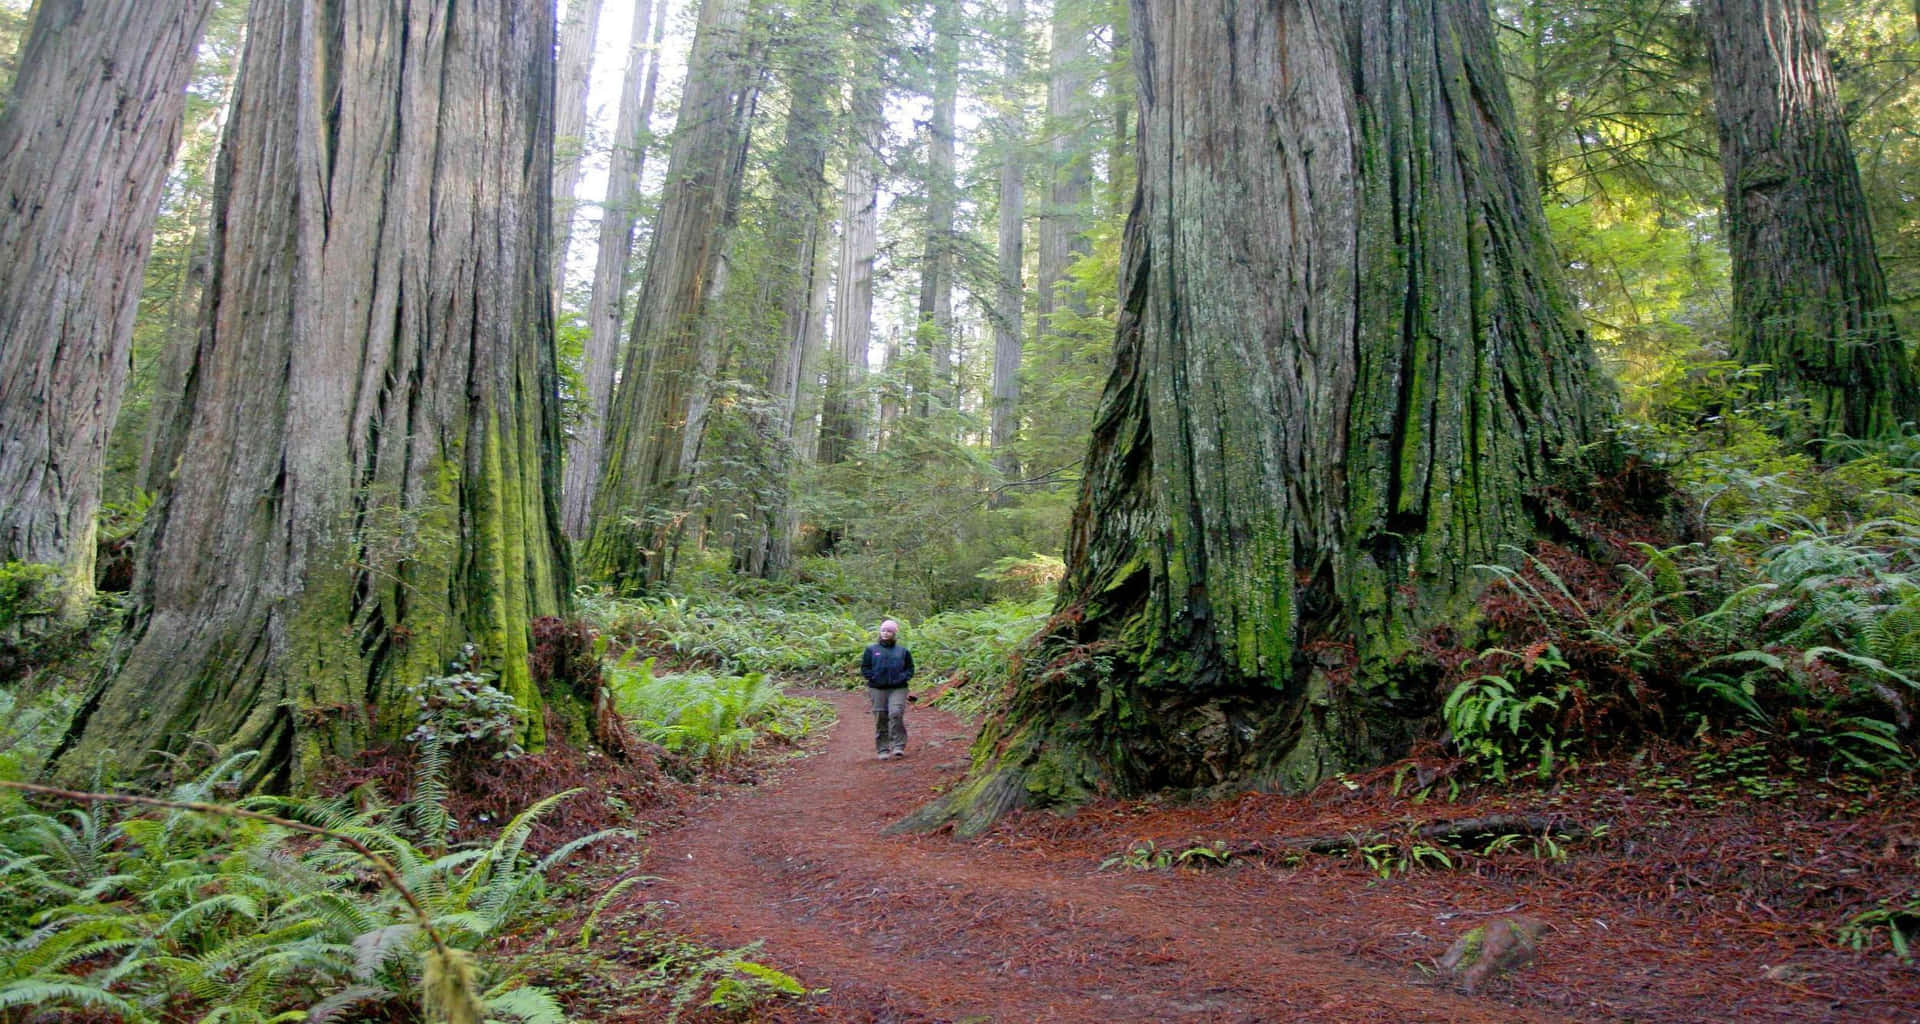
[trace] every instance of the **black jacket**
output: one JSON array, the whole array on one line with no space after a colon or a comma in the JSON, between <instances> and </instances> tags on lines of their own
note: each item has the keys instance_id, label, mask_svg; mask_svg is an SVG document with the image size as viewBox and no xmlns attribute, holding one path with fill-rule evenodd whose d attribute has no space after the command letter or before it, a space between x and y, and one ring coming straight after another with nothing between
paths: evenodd
<instances>
[{"instance_id":1,"label":"black jacket","mask_svg":"<svg viewBox=\"0 0 1920 1024\"><path fill-rule=\"evenodd\" d=\"M905 688L915 671L912 655L906 646L898 643L887 644L877 642L867 646L863 652L861 670L869 686L881 689Z\"/></svg>"}]
</instances>

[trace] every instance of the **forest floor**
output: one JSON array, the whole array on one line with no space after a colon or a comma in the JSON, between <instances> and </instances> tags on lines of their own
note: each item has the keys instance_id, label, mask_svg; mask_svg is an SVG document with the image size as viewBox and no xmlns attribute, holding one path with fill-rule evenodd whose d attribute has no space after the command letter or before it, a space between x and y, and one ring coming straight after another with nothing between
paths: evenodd
<instances>
[{"instance_id":1,"label":"forest floor","mask_svg":"<svg viewBox=\"0 0 1920 1024\"><path fill-rule=\"evenodd\" d=\"M582 1021L712 1020L909 1022L1410 1021L1920 1021L1920 968L1891 954L1886 930L1865 933L1866 951L1850 949L1844 923L1891 895L1920 899L1920 817L1911 780L1878 788L1810 780L1793 788L1741 769L1737 751L1685 761L1686 773L1638 762L1580 768L1554 787L1425 800L1396 793L1421 765L1334 783L1305 798L1252 795L1205 803L1103 803L1069 816L1021 812L979 838L887 833L888 825L962 778L974 727L922 704L910 711L911 749L905 760L874 759L863 693L829 692L840 719L800 755L764 767L751 782L715 786L674 825L591 867L581 899L591 903L616 878L640 876L601 906L590 955L555 961L547 983ZM672 988L634 984L658 967L665 935L727 950L758 943L746 956L797 978L812 994L765 1000L734 1014L669 1003ZM1469 992L1436 964L1460 933L1508 914L1546 922L1534 960ZM1456 849L1416 831L1435 822L1497 815L1551 819L1552 829L1499 842L1492 852ZM1379 835L1341 853L1338 838ZM1910 928L1920 921L1894 914L1883 923Z\"/></svg>"}]
</instances>

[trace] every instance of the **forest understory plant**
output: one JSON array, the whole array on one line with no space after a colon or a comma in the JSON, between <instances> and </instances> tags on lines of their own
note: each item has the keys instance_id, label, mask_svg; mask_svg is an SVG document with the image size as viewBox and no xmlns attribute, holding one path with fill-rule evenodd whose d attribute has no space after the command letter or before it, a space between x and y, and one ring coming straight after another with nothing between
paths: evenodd
<instances>
[{"instance_id":1,"label":"forest understory plant","mask_svg":"<svg viewBox=\"0 0 1920 1024\"><path fill-rule=\"evenodd\" d=\"M491 980L484 949L540 902L551 869L619 831L587 833L538 858L525 853L534 823L572 793L553 794L507 821L488 843L458 847L449 843L450 818L411 806L386 806L367 789L346 800L259 798L227 807L206 802L250 754L227 760L139 814L115 811L128 800L103 794L51 811L21 810L0 821L0 875L7 878L4 940L11 954L0 974L0 1007L29 1020L80 1009L106 1020L272 1021L344 1019L411 1006L458 1020L562 1021L566 1018L551 995L508 978Z\"/></svg>"},{"instance_id":2,"label":"forest understory plant","mask_svg":"<svg viewBox=\"0 0 1920 1024\"><path fill-rule=\"evenodd\" d=\"M1801 501L1783 510L1705 522L1706 539L1665 545L1635 540L1603 558L1544 543L1509 564L1483 567L1493 580L1481 607L1500 645L1453 661L1456 673L1443 706L1449 733L1461 753L1496 778L1531 768L1545 777L1567 756L1632 748L1640 743L1741 735L1817 772L1904 773L1920 765L1914 716L1920 709L1920 509L1910 491L1914 443L1901 437L1827 470L1799 464ZM1750 469L1732 468L1718 449L1715 495L1730 494L1725 479L1756 479ZM1747 509L1745 503L1714 504L1711 497L1698 508Z\"/></svg>"}]
</instances>

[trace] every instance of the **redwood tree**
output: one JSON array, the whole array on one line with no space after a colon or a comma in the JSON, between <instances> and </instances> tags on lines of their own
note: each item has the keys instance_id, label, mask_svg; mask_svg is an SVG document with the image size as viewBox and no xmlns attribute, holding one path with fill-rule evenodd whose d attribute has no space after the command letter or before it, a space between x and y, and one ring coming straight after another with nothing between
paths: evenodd
<instances>
[{"instance_id":1,"label":"redwood tree","mask_svg":"<svg viewBox=\"0 0 1920 1024\"><path fill-rule=\"evenodd\" d=\"M78 612L93 591L95 517L99 507L104 448L124 390L136 307L163 183L180 135L195 50L214 0L41 0L26 44L18 78L0 119L0 330L0 560L50 564L61 569L64 610Z\"/></svg>"},{"instance_id":2,"label":"redwood tree","mask_svg":"<svg viewBox=\"0 0 1920 1024\"><path fill-rule=\"evenodd\" d=\"M1731 254L1738 358L1745 363L1770 365L1775 394L1802 397L1810 404L1814 437L1876 437L1894 433L1920 411L1915 375L1891 318L1887 290L1871 232L1867 209L1834 82L1815 0L1708 0L1702 11L1709 38Z\"/></svg>"},{"instance_id":3,"label":"redwood tree","mask_svg":"<svg viewBox=\"0 0 1920 1024\"><path fill-rule=\"evenodd\" d=\"M748 44L745 0L703 0L669 159L665 185L620 382L608 417L606 451L585 558L592 570L625 585L656 583L663 578L690 507L687 496L715 352L704 316L723 279L722 258L743 173L747 138L756 91Z\"/></svg>"},{"instance_id":4,"label":"redwood tree","mask_svg":"<svg viewBox=\"0 0 1920 1024\"><path fill-rule=\"evenodd\" d=\"M1537 498L1552 485L1592 475L1587 448L1610 418L1609 392L1558 285L1537 196L1518 145L1486 7L1478 0L1322 0L1281 6L1206 0L1134 0L1132 27L1140 103L1139 185L1126 237L1114 368L1097 414L1057 612L1024 661L1008 710L984 729L969 782L913 819L978 828L1011 806L1224 782L1294 788L1395 753L1432 706L1432 671L1413 656L1416 636L1440 622L1471 633L1478 564L1500 559L1547 527Z\"/></svg>"},{"instance_id":5,"label":"redwood tree","mask_svg":"<svg viewBox=\"0 0 1920 1024\"><path fill-rule=\"evenodd\" d=\"M467 646L521 709L521 742L532 748L544 741L547 719L527 665L530 618L559 613L570 581L556 519L557 405L551 317L547 301L552 88L552 10L547 0L292 0L251 6L247 48L220 162L208 306L172 443L174 474L156 504L126 632L106 678L87 699L59 753L58 773L80 777L102 754L141 764L150 752L259 750L248 784L296 788L327 755L346 755L409 730L415 704L405 687L442 672Z\"/></svg>"}]
</instances>

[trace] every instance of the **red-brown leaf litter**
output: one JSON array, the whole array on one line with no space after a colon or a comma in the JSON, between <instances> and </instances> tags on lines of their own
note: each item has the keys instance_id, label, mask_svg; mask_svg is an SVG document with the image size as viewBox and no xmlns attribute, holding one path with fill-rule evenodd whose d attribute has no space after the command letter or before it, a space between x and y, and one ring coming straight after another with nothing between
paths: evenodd
<instances>
[{"instance_id":1,"label":"red-brown leaf litter","mask_svg":"<svg viewBox=\"0 0 1920 1024\"><path fill-rule=\"evenodd\" d=\"M1537 788L1456 790L1437 757L1335 782L1304 798L1249 794L1204 803L1102 803L1070 815L1018 813L981 838L887 834L887 826L963 777L973 727L923 703L910 712L911 748L905 760L875 761L864 694L827 693L841 720L806 752L759 771L753 780L717 786L675 824L592 866L584 907L621 877L643 876L601 907L590 948L548 979L579 1019L600 1021L717 1020L892 1022L1113 1022L1920 1021L1920 969L1892 954L1885 929L1866 933L1859 951L1840 926L1863 911L1920 898L1920 817L1911 780L1876 786L1818 777L1787 785L1738 771L1738 748L1576 768ZM693 997L674 1007L671 986L633 994L672 934L721 950L761 942L748 958L790 974L814 994L763 1001L728 1016ZM1461 932L1512 915L1546 922L1534 959L1469 991L1436 965ZM1437 838L1451 820L1547 820L1550 828L1462 849ZM579 919L547 933L562 943L578 935Z\"/></svg>"}]
</instances>

